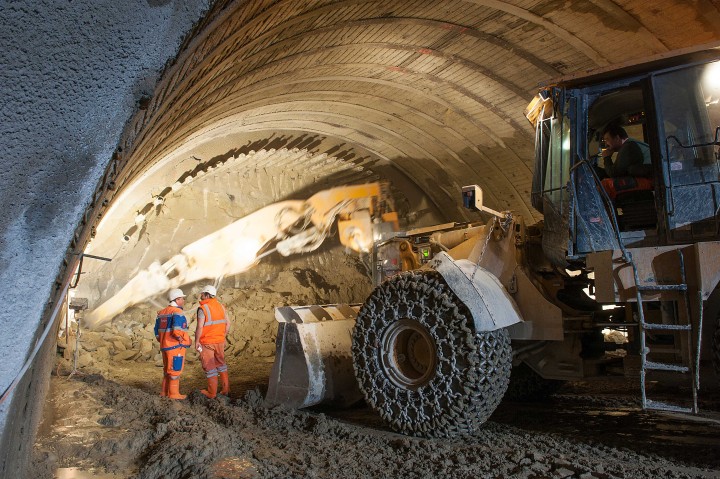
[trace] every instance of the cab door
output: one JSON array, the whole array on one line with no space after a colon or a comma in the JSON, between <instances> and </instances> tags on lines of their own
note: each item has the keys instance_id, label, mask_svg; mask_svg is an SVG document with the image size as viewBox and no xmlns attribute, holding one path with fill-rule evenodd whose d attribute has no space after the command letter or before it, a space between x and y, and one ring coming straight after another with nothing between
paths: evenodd
<instances>
[{"instance_id":1,"label":"cab door","mask_svg":"<svg viewBox=\"0 0 720 479\"><path fill-rule=\"evenodd\" d=\"M658 124L658 134L661 152L664 186L665 218L668 244L718 238L718 212L720 208L720 178L718 140L720 121L720 62L712 62L656 75L652 78Z\"/></svg>"}]
</instances>

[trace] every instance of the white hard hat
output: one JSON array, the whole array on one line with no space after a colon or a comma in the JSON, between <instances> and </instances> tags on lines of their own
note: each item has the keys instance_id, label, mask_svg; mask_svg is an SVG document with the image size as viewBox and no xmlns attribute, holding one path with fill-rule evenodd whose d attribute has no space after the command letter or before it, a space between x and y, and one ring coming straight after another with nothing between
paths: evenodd
<instances>
[{"instance_id":1,"label":"white hard hat","mask_svg":"<svg viewBox=\"0 0 720 479\"><path fill-rule=\"evenodd\" d=\"M212 285L207 285L201 290L201 294L204 293L210 294L212 296L216 296L217 294L217 288Z\"/></svg>"},{"instance_id":2,"label":"white hard hat","mask_svg":"<svg viewBox=\"0 0 720 479\"><path fill-rule=\"evenodd\" d=\"M173 289L171 289L168 293L168 300L172 302L173 301L178 298L186 296L181 289L177 288Z\"/></svg>"}]
</instances>

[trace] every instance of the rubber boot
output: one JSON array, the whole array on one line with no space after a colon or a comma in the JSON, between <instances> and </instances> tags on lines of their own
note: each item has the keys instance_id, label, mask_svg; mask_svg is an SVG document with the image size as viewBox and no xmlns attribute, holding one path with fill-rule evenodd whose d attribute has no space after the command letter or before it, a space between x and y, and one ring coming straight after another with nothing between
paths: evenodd
<instances>
[{"instance_id":1,"label":"rubber boot","mask_svg":"<svg viewBox=\"0 0 720 479\"><path fill-rule=\"evenodd\" d=\"M208 384L208 390L201 390L201 393L210 398L215 398L217 394L218 378L217 376L212 376L214 377L207 378Z\"/></svg>"},{"instance_id":2,"label":"rubber boot","mask_svg":"<svg viewBox=\"0 0 720 479\"><path fill-rule=\"evenodd\" d=\"M168 393L168 381L169 381L166 375L163 376L163 377L160 396L167 397Z\"/></svg>"},{"instance_id":3,"label":"rubber boot","mask_svg":"<svg viewBox=\"0 0 720 479\"><path fill-rule=\"evenodd\" d=\"M179 378L177 379L168 379L168 398L173 399L181 400L186 398L186 395L180 394L179 390L180 382Z\"/></svg>"},{"instance_id":4,"label":"rubber boot","mask_svg":"<svg viewBox=\"0 0 720 479\"><path fill-rule=\"evenodd\" d=\"M219 373L221 388L220 394L227 396L229 395L229 380L228 373L229 372L225 371Z\"/></svg>"}]
</instances>

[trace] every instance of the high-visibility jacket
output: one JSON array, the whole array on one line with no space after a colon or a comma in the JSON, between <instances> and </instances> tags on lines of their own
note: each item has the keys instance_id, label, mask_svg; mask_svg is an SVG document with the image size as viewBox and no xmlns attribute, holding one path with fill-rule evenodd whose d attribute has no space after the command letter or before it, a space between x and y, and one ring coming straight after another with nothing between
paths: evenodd
<instances>
[{"instance_id":1,"label":"high-visibility jacket","mask_svg":"<svg viewBox=\"0 0 720 479\"><path fill-rule=\"evenodd\" d=\"M158 312L154 329L156 338L160 343L160 347L161 351L165 351L180 348L188 348L192 345L188 329L187 320L182 309L175 306L170 305Z\"/></svg>"},{"instance_id":2,"label":"high-visibility jacket","mask_svg":"<svg viewBox=\"0 0 720 479\"><path fill-rule=\"evenodd\" d=\"M198 314L202 310L204 314L204 319L203 328L200 339L200 344L218 344L225 341L226 328L228 321L224 306L218 302L216 298L209 298L211 299L201 300L198 310Z\"/></svg>"}]
</instances>

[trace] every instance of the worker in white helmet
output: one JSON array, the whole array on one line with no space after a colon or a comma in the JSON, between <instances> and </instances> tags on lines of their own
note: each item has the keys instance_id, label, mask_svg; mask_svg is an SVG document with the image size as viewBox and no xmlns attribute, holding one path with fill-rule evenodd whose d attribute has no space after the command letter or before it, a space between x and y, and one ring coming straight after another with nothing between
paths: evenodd
<instances>
[{"instance_id":1,"label":"worker in white helmet","mask_svg":"<svg viewBox=\"0 0 720 479\"><path fill-rule=\"evenodd\" d=\"M183 306L185 302L185 295L181 289L171 289L168 293L169 306L158 312L154 329L156 338L159 342L163 360L163 378L161 395L173 399L184 399L187 397L179 392L180 376L184 368L184 360L186 351L192 344L188 329L187 320L183 311Z\"/></svg>"},{"instance_id":2,"label":"worker in white helmet","mask_svg":"<svg viewBox=\"0 0 720 479\"><path fill-rule=\"evenodd\" d=\"M201 290L200 305L197 310L197 327L195 335L195 348L199 353L202 366L208 380L208 389L200 391L209 398L216 398L218 386L218 377L220 380L221 388L220 394L227 396L229 392L229 385L228 370L224 355L226 336L230 333L231 327L225 308L216 298L218 289L211 285L207 285Z\"/></svg>"}]
</instances>

